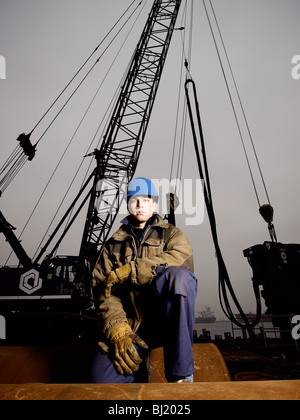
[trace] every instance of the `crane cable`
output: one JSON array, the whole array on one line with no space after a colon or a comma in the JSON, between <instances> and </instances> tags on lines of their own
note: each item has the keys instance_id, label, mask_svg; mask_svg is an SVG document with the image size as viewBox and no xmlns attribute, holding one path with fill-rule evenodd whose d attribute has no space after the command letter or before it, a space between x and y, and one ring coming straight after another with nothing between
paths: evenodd
<instances>
[{"instance_id":1,"label":"crane cable","mask_svg":"<svg viewBox=\"0 0 300 420\"><path fill-rule=\"evenodd\" d=\"M40 196L37 201L20 235L19 239L21 238L51 182L74 138L87 114L100 91L100 90L122 49L133 29L144 8L146 3L145 3L131 27L128 33L124 38L123 42L98 88L71 138L64 151ZM12 175L12 169L11 168L9 179L6 175L7 188L9 180L11 182L26 162L28 157L21 148L17 146L11 156L3 166L0 171L0 175L8 168L11 162L15 162L16 170L15 168ZM105 37L73 77L65 89L64 89L39 122L40 123L57 101L61 97L63 93L91 58L118 23L131 7L136 0L134 0ZM93 67L93 69L100 59L123 29L141 5L144 0L141 0L137 6L127 19L103 53L96 61ZM49 231L52 224L68 193L78 174L84 160L83 160L71 182L71 183L60 204L42 240L43 241ZM89 151L102 124L105 117L104 116L88 149ZM43 136L56 119L71 98L69 98L67 102L59 112L44 133ZM38 123L28 136L22 134L20 137L24 136L27 140L31 134L38 125ZM123 78L116 90L114 97L115 98L119 88L124 79L124 75ZM7 264L13 252L11 252L6 261ZM35 253L35 257L38 254L38 248ZM22 160L18 162L18 161L21 154ZM76 91L83 82L83 80L76 89ZM1 179L0 181L0 189L1 187ZM90 70L88 74L92 71ZM84 79L88 76L86 75ZM75 92L71 95L73 96Z\"/></svg>"},{"instance_id":2,"label":"crane cable","mask_svg":"<svg viewBox=\"0 0 300 420\"><path fill-rule=\"evenodd\" d=\"M188 114L190 118L196 156L200 177L203 181L204 198L211 227L212 234L219 270L219 298L222 309L227 318L241 328L248 331L249 337L253 338L253 329L258 323L261 316L261 302L258 287L255 286L255 293L257 304L257 319L251 324L250 324L236 296L232 286L219 244L218 238L216 221L213 204L210 180L203 133L195 82L193 80L190 69L190 62L192 49L193 17L194 17L193 8L194 4L192 2L191 7L191 20L190 25L189 48L188 55L185 50L185 33L182 37L183 56L184 58L181 70L181 82L182 80L182 71L185 66L186 77L185 88L186 101L184 102L179 155L177 166L177 179L181 179L184 149L185 135ZM203 159L203 165L201 160L196 129L196 125L194 121L194 115L189 95L189 85L192 84L193 88L197 119ZM180 91L177 107L177 113L173 152L170 179L171 181L175 157L176 140L177 134L179 113ZM238 322L232 311L229 301L227 289L242 317L244 324ZM186 26L186 15L184 26ZM179 192L175 190L175 195Z\"/></svg>"},{"instance_id":3,"label":"crane cable","mask_svg":"<svg viewBox=\"0 0 300 420\"><path fill-rule=\"evenodd\" d=\"M249 123L246 115L245 110L237 84L236 80L229 57L214 8L211 0L209 0L210 5L225 56L232 79L246 127L252 148L259 172L263 187L268 203L263 205L260 202L258 191L251 166L250 159L248 155L244 138L235 107L233 97L229 85L216 38L205 0L202 0L205 11L214 43L227 89L241 141L248 167L254 190L259 207L259 211L261 215L268 224L269 232L272 242L277 242L277 237L273 221L274 211L270 199L265 180L254 142Z\"/></svg>"},{"instance_id":4,"label":"crane cable","mask_svg":"<svg viewBox=\"0 0 300 420\"><path fill-rule=\"evenodd\" d=\"M14 149L14 150L1 168L0 173L3 177L0 181L0 196L2 195L25 164L27 160L31 161L34 157L36 152L36 148L50 128L62 112L78 90L91 73L112 44L118 36L144 0L140 0L137 6L122 25L104 50L73 91L34 145L30 142L30 137L32 134L46 117L77 77L79 75L109 36L129 11L137 0L133 0L110 30L80 67L71 79L32 129L29 134L22 133L17 140L21 143Z\"/></svg>"},{"instance_id":5,"label":"crane cable","mask_svg":"<svg viewBox=\"0 0 300 420\"><path fill-rule=\"evenodd\" d=\"M251 325L245 314L234 292L218 241L217 229L210 184L208 165L206 155L204 138L199 107L195 82L191 79L187 78L185 85L186 96L194 143L195 150L200 176L203 181L203 189L205 202L209 219L219 270L219 291L220 303L223 311L227 318L241 328L247 330L251 339L253 336L253 329L258 323L261 317L261 303L258 286L253 285L257 303L257 315L255 321ZM231 309L227 293L227 288L244 322L244 324L238 322ZM196 113L197 121L197 125L194 120L194 115L189 93L189 84L192 84L193 90ZM198 127L202 152L203 164L202 163L199 148L199 142L196 130L196 124Z\"/></svg>"},{"instance_id":6,"label":"crane cable","mask_svg":"<svg viewBox=\"0 0 300 420\"><path fill-rule=\"evenodd\" d=\"M79 74L84 68L96 53L101 46L113 31L122 19L127 13L133 5L134 4L136 0L133 0L132 2L116 22L106 35L95 48L93 51L77 71L75 74L68 83L55 100L50 106L31 131L30 134L31 135L47 115L57 102ZM99 61L103 54L95 61L97 62L94 65ZM37 145L41 140L41 138L37 141ZM141 3L140 1L139 6ZM42 136L43 137L44 133Z\"/></svg>"},{"instance_id":7,"label":"crane cable","mask_svg":"<svg viewBox=\"0 0 300 420\"><path fill-rule=\"evenodd\" d=\"M205 202L209 219L218 264L219 274L219 298L222 309L227 318L233 323L244 330L247 330L250 338L254 339L254 327L258 324L261 317L262 309L259 287L258 285L253 284L257 307L255 320L250 323L241 306L236 296L232 286L226 265L223 258L218 239L217 231L217 227L213 204L205 146L204 138L197 94L196 85L191 75L188 61L186 58L185 63L187 74L185 88L187 105L192 131L196 156L200 175L200 177L203 181L203 189ZM274 214L270 215L270 202L268 194L251 133L244 109L227 53L222 36L222 42L231 71L231 74L234 79L234 83L238 94L240 105L243 109L243 113L251 139L252 146L254 151L268 200L269 205L261 206L250 162L245 145L237 115L219 50L216 41L206 6L204 0L203 2L214 40L227 88L241 138L251 176L255 192L260 208L260 212L265 214L266 218L271 219ZM229 299L228 292L240 313L243 323L239 322L232 311ZM193 87L194 102L197 124L194 120L194 113L190 99L189 86L191 83ZM202 161L199 149L199 141L201 146L202 156ZM217 24L220 35L221 37L220 26ZM196 125L198 128L198 134L197 136ZM213 6L210 0L211 8ZM215 20L216 16L214 12ZM199 134L200 141L198 139Z\"/></svg>"},{"instance_id":8,"label":"crane cable","mask_svg":"<svg viewBox=\"0 0 300 420\"><path fill-rule=\"evenodd\" d=\"M36 258L36 257L57 215L67 197L68 194L78 175L86 157L91 156L90 152L102 126L105 120L109 120L108 115L111 109L113 109L113 105L117 99L120 87L121 87L125 80L125 76L128 72L127 68L119 84L118 85L105 113L99 124L82 160L73 177L46 231L34 255L35 261L37 263L41 255ZM142 9L136 18L129 31L122 43L104 77L96 91L83 116L79 123L58 164L46 185L48 186L58 168L59 165L66 152L79 129L85 117L86 116L99 93L107 77L111 71L116 61L128 39L136 23L144 9ZM87 169L80 188L82 188L90 174L92 162L95 161L92 159ZM65 231L69 228L72 212L70 212L69 217L66 222ZM98 149L105 130L105 127L95 148ZM40 201L46 190L44 190L39 200ZM33 217L31 213L30 218ZM28 225L29 219L27 223Z\"/></svg>"},{"instance_id":9,"label":"crane cable","mask_svg":"<svg viewBox=\"0 0 300 420\"><path fill-rule=\"evenodd\" d=\"M191 62L192 58L193 25L194 13L194 0L186 0L181 26L182 29L186 29L187 24L188 4L190 5L190 23L187 52L185 47L186 37L186 31L181 32L182 53L181 60L181 66L178 97L177 105L176 118L171 164L170 177L170 184L173 180L173 172L177 171L175 176L176 184L174 188L175 196L180 196L180 181L182 178L186 134L187 116L187 110L186 101L183 101L182 118L180 132L178 135L179 129L179 118L182 92L181 92L184 76L187 70L185 64L187 62ZM179 144L178 149L178 154L176 167L174 170L177 141Z\"/></svg>"},{"instance_id":10,"label":"crane cable","mask_svg":"<svg viewBox=\"0 0 300 420\"><path fill-rule=\"evenodd\" d=\"M0 180L0 197L6 189L22 168L27 161L27 157L23 151L20 146L16 146L12 153L3 165L0 170L0 176L4 176Z\"/></svg>"}]
</instances>

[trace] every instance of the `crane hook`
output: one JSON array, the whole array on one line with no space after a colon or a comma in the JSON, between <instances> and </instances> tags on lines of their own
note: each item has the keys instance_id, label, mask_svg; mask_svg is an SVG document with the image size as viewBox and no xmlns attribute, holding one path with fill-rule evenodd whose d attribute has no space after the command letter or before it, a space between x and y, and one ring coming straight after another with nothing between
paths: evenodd
<instances>
[{"instance_id":1,"label":"crane hook","mask_svg":"<svg viewBox=\"0 0 300 420\"><path fill-rule=\"evenodd\" d=\"M270 204L265 204L267 205L262 205L259 210L260 213L264 220L268 223L268 227L272 242L276 242L277 244L277 238L275 228L273 224L274 213L274 209L273 208Z\"/></svg>"}]
</instances>

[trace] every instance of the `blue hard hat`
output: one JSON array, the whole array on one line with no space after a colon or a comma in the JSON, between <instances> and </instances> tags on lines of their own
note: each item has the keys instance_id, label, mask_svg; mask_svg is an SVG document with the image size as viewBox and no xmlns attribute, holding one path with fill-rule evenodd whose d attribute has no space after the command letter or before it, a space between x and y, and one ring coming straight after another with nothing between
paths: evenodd
<instances>
[{"instance_id":1,"label":"blue hard hat","mask_svg":"<svg viewBox=\"0 0 300 420\"><path fill-rule=\"evenodd\" d=\"M159 197L159 195L152 181L146 178L140 177L141 178L136 178L129 182L127 189L127 198L129 198L135 196L149 196L157 198Z\"/></svg>"}]
</instances>

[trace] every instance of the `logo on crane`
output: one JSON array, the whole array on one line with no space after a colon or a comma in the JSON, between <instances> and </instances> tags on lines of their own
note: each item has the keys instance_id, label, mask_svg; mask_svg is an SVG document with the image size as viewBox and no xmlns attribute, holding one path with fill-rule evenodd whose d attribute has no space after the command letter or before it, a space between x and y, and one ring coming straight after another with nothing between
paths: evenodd
<instances>
[{"instance_id":1,"label":"logo on crane","mask_svg":"<svg viewBox=\"0 0 300 420\"><path fill-rule=\"evenodd\" d=\"M21 275L20 280L19 288L24 292L29 295L30 295L38 290L42 287L42 282L43 282L39 275L39 274L38 270L32 269L31 270Z\"/></svg>"}]
</instances>

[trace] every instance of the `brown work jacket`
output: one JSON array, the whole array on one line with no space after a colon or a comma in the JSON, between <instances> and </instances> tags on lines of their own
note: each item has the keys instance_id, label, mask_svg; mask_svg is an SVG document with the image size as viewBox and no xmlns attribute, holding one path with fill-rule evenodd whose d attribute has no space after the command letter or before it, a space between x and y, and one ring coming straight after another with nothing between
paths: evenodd
<instances>
[{"instance_id":1,"label":"brown work jacket","mask_svg":"<svg viewBox=\"0 0 300 420\"><path fill-rule=\"evenodd\" d=\"M120 322L128 322L135 333L142 322L142 309L139 305L139 296L147 292L147 288L157 276L156 271L157 267L162 266L166 268L176 266L185 268L192 272L194 271L193 260L193 251L187 238L181 230L166 222L158 215L155 222L146 229L143 239L138 248L129 223L128 218L118 231L109 239L95 268L93 282L94 296L99 308L99 315L105 337L109 338L111 329ZM104 298L104 291L105 281L110 272L128 263L132 266L131 279L123 285L117 284L112 290L111 297Z\"/></svg>"}]
</instances>

